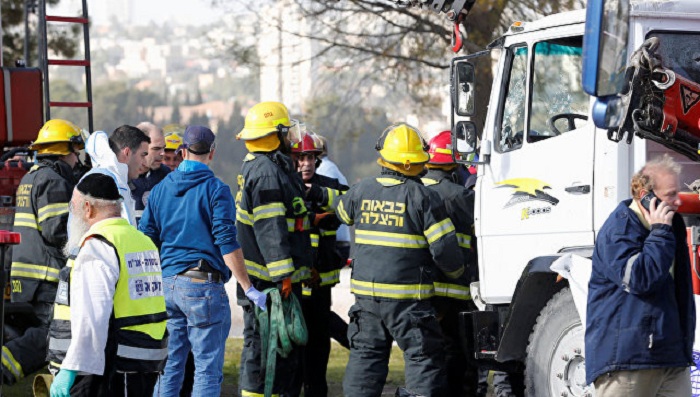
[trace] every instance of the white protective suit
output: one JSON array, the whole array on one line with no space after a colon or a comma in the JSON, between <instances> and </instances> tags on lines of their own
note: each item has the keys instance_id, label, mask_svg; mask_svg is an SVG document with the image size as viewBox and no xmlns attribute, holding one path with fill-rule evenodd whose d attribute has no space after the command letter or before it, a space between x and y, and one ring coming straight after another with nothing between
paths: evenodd
<instances>
[{"instance_id":1,"label":"white protective suit","mask_svg":"<svg viewBox=\"0 0 700 397\"><path fill-rule=\"evenodd\" d=\"M118 162L116 156L109 146L108 134L103 131L96 131L89 136L85 145L85 150L90 156L92 163L92 168L86 175L98 172L112 177L115 181L119 190L120 194L123 198L121 216L129 221L132 226L137 227L135 215L135 203L131 195L131 190L128 184L128 165Z\"/></svg>"}]
</instances>

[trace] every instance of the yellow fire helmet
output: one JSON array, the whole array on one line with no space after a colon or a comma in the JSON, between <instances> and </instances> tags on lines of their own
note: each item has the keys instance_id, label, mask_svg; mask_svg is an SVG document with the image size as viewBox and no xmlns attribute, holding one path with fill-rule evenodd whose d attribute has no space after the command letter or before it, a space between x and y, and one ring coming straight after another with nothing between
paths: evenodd
<instances>
[{"instance_id":1,"label":"yellow fire helmet","mask_svg":"<svg viewBox=\"0 0 700 397\"><path fill-rule=\"evenodd\" d=\"M53 119L46 122L42 127L39 132L36 140L30 145L29 150L35 150L40 155L67 155L74 151L81 150L84 148L84 141L81 134L81 129L72 123L68 121L60 119Z\"/></svg>"},{"instance_id":2,"label":"yellow fire helmet","mask_svg":"<svg viewBox=\"0 0 700 397\"><path fill-rule=\"evenodd\" d=\"M182 124L174 123L170 123L172 124L168 124L163 127L163 132L166 136L172 134L170 133L175 133L180 136L183 136L187 126Z\"/></svg>"},{"instance_id":3,"label":"yellow fire helmet","mask_svg":"<svg viewBox=\"0 0 700 397\"><path fill-rule=\"evenodd\" d=\"M382 159L388 163L406 166L423 164L429 161L428 147L418 129L409 125L402 123L398 123L390 126L384 130L377 142L375 148L379 153Z\"/></svg>"},{"instance_id":4,"label":"yellow fire helmet","mask_svg":"<svg viewBox=\"0 0 700 397\"><path fill-rule=\"evenodd\" d=\"M169 150L176 151L181 146L183 141L181 137L175 132L171 132L171 133L165 136L165 150Z\"/></svg>"},{"instance_id":5,"label":"yellow fire helmet","mask_svg":"<svg viewBox=\"0 0 700 397\"><path fill-rule=\"evenodd\" d=\"M253 106L247 113L243 130L237 135L237 139L246 141L264 138L281 130L287 136L288 130L292 125L286 106L278 102L262 102Z\"/></svg>"}]
</instances>

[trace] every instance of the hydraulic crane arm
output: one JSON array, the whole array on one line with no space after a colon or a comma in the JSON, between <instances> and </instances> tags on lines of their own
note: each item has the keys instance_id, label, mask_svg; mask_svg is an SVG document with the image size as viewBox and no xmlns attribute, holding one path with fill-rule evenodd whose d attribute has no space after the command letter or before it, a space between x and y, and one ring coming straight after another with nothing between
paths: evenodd
<instances>
[{"instance_id":1,"label":"hydraulic crane arm","mask_svg":"<svg viewBox=\"0 0 700 397\"><path fill-rule=\"evenodd\" d=\"M462 47L464 37L460 30L460 25L463 20L468 14L476 0L391 0L400 7L408 7L429 8L437 13L445 13L448 20L453 23L452 42L452 49L456 54Z\"/></svg>"},{"instance_id":2,"label":"hydraulic crane arm","mask_svg":"<svg viewBox=\"0 0 700 397\"><path fill-rule=\"evenodd\" d=\"M647 40L631 57L631 65L626 72L626 90L622 94L622 123L620 127L608 130L608 137L612 140L618 142L625 139L630 144L634 135L657 142L696 161L700 161L700 124L700 84L689 80L664 67L662 58L655 52L659 46L659 39L654 37Z\"/></svg>"}]
</instances>

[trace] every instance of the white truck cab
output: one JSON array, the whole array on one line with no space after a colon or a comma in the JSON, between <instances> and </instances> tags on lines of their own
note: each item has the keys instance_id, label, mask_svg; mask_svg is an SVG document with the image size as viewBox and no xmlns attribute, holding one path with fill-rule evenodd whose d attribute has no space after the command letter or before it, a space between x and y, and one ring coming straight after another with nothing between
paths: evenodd
<instances>
[{"instance_id":1,"label":"white truck cab","mask_svg":"<svg viewBox=\"0 0 700 397\"><path fill-rule=\"evenodd\" d=\"M476 357L498 368L524 372L525 392L527 396L593 396L593 388L585 383L584 328L574 305L568 283L548 268L554 260L568 252L590 258L597 233L618 202L630 197L629 182L632 175L650 158L667 152L683 165L682 183L691 183L700 177L700 165L657 143L635 137L630 145L609 140L607 130L596 128L592 118L597 99L584 92L582 80L586 10L551 15L535 22L515 23L503 37L489 47L500 49L484 126L478 126L469 121L476 108L485 108L484 104L474 104L474 68L470 56L455 58L452 69L453 97L453 145L465 158L474 153L479 153L478 176L476 184L475 222L480 282L472 284L472 295L481 311L464 315L465 336L473 346ZM700 3L696 0L670 0L646 2L631 1L629 12L629 38L626 53L614 54L626 58L650 36L660 37L660 51L667 67L693 81L700 82ZM689 224L697 224L697 220L688 218Z\"/></svg>"}]
</instances>

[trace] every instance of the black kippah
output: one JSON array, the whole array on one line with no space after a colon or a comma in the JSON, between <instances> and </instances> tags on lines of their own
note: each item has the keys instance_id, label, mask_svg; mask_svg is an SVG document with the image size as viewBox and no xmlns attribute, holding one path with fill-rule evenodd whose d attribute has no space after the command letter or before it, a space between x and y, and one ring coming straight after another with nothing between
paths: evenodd
<instances>
[{"instance_id":1,"label":"black kippah","mask_svg":"<svg viewBox=\"0 0 700 397\"><path fill-rule=\"evenodd\" d=\"M116 183L112 177L101 173L94 173L86 176L80 181L76 187L83 195L88 195L95 198L113 201L122 198L119 193Z\"/></svg>"}]
</instances>

